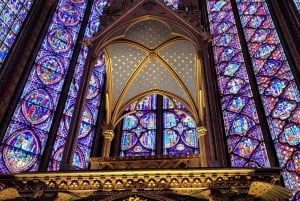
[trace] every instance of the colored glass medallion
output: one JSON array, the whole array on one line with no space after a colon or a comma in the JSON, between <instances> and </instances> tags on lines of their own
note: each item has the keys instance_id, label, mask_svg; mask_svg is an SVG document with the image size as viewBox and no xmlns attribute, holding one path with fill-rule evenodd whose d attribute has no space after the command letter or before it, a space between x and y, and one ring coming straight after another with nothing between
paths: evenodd
<instances>
[{"instance_id":1,"label":"colored glass medallion","mask_svg":"<svg viewBox=\"0 0 300 201\"><path fill-rule=\"evenodd\" d=\"M73 169L87 169L94 135L96 122L101 98L101 93L104 82L105 69L104 56L101 54L94 67L89 82L85 105L82 114L78 136L76 133L77 138L76 151L73 156ZM65 104L64 111L58 130L57 140L52 150L51 160L48 166L48 170L59 170L60 164L64 150L64 145L63 143L71 133L69 133L70 126L75 105L79 94L78 93L81 86L81 80L85 67L85 63L89 48L82 46L79 53L72 80L69 90L67 99ZM87 25L85 31L84 40L92 36L100 27L100 16L102 15L103 9L107 4L107 0L98 0L93 2L93 4ZM75 26L78 22L78 14L77 9L72 6L67 6L59 10L59 19L70 26ZM82 1L73 1L74 3L78 4Z\"/></svg>"},{"instance_id":2,"label":"colored glass medallion","mask_svg":"<svg viewBox=\"0 0 300 201\"><path fill-rule=\"evenodd\" d=\"M300 176L299 167L299 156L298 151L300 143L295 139L300 138L299 128L300 124L294 117L299 114L300 102L300 92L296 85L291 69L284 52L270 14L269 9L265 0L253 2L244 1L240 0L236 0L241 21L256 78L266 115L281 168L283 169L283 175L286 187L295 191L299 190ZM252 23L255 18L258 23Z\"/></svg>"},{"instance_id":3,"label":"colored glass medallion","mask_svg":"<svg viewBox=\"0 0 300 201\"><path fill-rule=\"evenodd\" d=\"M14 159L20 168L13 167L1 168L1 173L12 173L26 171L36 171L39 165L39 161L43 153L52 123L53 116L56 109L62 88L66 72L67 72L75 44L84 14L85 8L87 4L85 2L73 4L71 0L58 2L57 7L38 53L36 59L21 96L19 103L16 108L11 121L5 134L3 143L4 149L4 155L7 155L6 151L15 152ZM32 134L33 138L27 138L36 144L40 143L39 152L31 153L23 147L11 149L9 148L14 142L11 136L17 139L30 131ZM70 13L62 13L67 6L77 11L78 22L71 23L66 23L62 18L67 19L72 18ZM7 165L10 159L4 157Z\"/></svg>"},{"instance_id":4,"label":"colored glass medallion","mask_svg":"<svg viewBox=\"0 0 300 201\"><path fill-rule=\"evenodd\" d=\"M13 0L8 1L6 0L0 0L0 68L5 61L10 49L13 45L16 38L22 27L22 23L23 23L31 8L33 4L33 0L25 0L21 1Z\"/></svg>"},{"instance_id":5,"label":"colored glass medallion","mask_svg":"<svg viewBox=\"0 0 300 201\"><path fill-rule=\"evenodd\" d=\"M207 4L209 13L210 31L213 37L213 46L215 66L218 78L219 92L220 92L223 115L228 147L232 166L237 167L268 167L270 166L256 109L243 56L230 1L217 1L209 0ZM253 25L258 26L262 23L262 18L254 18L250 20ZM266 54L271 51L268 48L262 49L258 54Z\"/></svg>"}]
</instances>

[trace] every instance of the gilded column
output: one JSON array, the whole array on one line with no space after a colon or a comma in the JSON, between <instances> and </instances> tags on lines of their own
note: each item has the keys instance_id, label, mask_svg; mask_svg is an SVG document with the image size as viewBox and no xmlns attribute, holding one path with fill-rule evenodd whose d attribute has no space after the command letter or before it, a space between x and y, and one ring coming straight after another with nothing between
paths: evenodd
<instances>
[{"instance_id":1,"label":"gilded column","mask_svg":"<svg viewBox=\"0 0 300 201\"><path fill-rule=\"evenodd\" d=\"M200 150L200 157L201 167L206 167L208 166L206 158L207 156L206 157L207 152L206 154L206 149L205 138L204 138L207 133L207 129L205 127L201 126L202 127L197 127L196 129L196 133L198 138Z\"/></svg>"},{"instance_id":2,"label":"gilded column","mask_svg":"<svg viewBox=\"0 0 300 201\"><path fill-rule=\"evenodd\" d=\"M110 155L111 143L114 137L114 131L112 130L105 130L102 135L103 135L104 139L104 141L102 149L102 155L100 156L105 157L109 157Z\"/></svg>"}]
</instances>

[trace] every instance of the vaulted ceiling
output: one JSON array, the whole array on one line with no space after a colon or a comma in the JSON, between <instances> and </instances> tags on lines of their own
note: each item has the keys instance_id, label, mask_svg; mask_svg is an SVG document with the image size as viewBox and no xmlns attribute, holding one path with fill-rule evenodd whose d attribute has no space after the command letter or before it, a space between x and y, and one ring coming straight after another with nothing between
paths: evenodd
<instances>
[{"instance_id":1,"label":"vaulted ceiling","mask_svg":"<svg viewBox=\"0 0 300 201\"><path fill-rule=\"evenodd\" d=\"M100 31L84 42L86 45L91 47L90 56L95 57L104 52L106 63L105 115L106 113L105 124L106 129L113 129L124 116L125 109L132 103L150 94L160 94L178 100L189 110L197 125L202 125L204 118L204 86L202 71L204 72L202 65L205 61L199 56L207 47L210 37L203 29L197 8L192 12L175 12L161 0L140 0L121 10L116 13L109 14L102 19L103 25Z\"/></svg>"},{"instance_id":2,"label":"vaulted ceiling","mask_svg":"<svg viewBox=\"0 0 300 201\"><path fill-rule=\"evenodd\" d=\"M110 82L110 91L112 94L112 103L111 107L116 110L121 109L120 112L123 112L125 107L132 102L143 95L153 93L170 96L179 100L185 104L187 108L191 109L198 103L197 96L200 86L200 67L195 48L193 44L182 35L182 31L179 27L170 25L158 20L152 19L146 19L134 23L115 36L115 40L105 47L105 52L108 59L109 57L108 75Z\"/></svg>"}]
</instances>

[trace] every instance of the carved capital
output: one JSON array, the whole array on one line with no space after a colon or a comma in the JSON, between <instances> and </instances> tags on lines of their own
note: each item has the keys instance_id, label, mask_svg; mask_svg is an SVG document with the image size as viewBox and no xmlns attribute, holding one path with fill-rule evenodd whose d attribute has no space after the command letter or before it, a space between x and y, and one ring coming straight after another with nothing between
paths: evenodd
<instances>
[{"instance_id":1,"label":"carved capital","mask_svg":"<svg viewBox=\"0 0 300 201\"><path fill-rule=\"evenodd\" d=\"M203 136L207 134L207 129L204 127L198 127L197 126L196 131L198 137L199 139L202 135Z\"/></svg>"},{"instance_id":2,"label":"carved capital","mask_svg":"<svg viewBox=\"0 0 300 201\"><path fill-rule=\"evenodd\" d=\"M103 133L104 138L109 140L112 141L114 137L114 133L113 130L105 130Z\"/></svg>"}]
</instances>

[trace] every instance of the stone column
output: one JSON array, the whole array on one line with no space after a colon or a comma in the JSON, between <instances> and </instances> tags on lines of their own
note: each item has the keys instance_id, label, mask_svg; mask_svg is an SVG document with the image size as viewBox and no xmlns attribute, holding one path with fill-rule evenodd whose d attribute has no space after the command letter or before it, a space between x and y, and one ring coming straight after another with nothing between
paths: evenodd
<instances>
[{"instance_id":1,"label":"stone column","mask_svg":"<svg viewBox=\"0 0 300 201\"><path fill-rule=\"evenodd\" d=\"M206 167L208 166L206 158L207 157L206 154L207 154L206 151L206 146L204 137L207 133L207 129L205 127L201 126L196 128L196 132L198 139L200 151L200 157L201 167Z\"/></svg>"},{"instance_id":2,"label":"stone column","mask_svg":"<svg viewBox=\"0 0 300 201\"><path fill-rule=\"evenodd\" d=\"M103 135L104 139L102 150L102 152L101 156L104 157L109 157L110 155L111 143L114 137L114 131L112 130L105 130L102 135Z\"/></svg>"}]
</instances>

